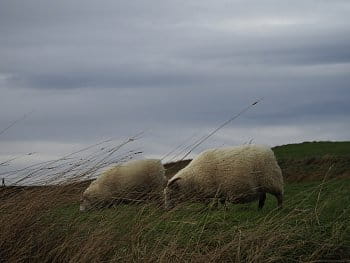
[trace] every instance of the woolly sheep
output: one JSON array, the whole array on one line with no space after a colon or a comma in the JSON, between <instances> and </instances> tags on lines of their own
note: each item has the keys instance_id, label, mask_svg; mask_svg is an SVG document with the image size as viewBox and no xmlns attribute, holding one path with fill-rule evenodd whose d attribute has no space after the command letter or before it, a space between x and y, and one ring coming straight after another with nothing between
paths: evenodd
<instances>
[{"instance_id":1,"label":"woolly sheep","mask_svg":"<svg viewBox=\"0 0 350 263\"><path fill-rule=\"evenodd\" d=\"M269 147L258 145L245 145L242 146L207 150L191 161L190 164L178 172L174 177L169 180L164 190L165 206L168 209L174 208L176 202L192 199L201 200L209 200L216 197L221 202L244 203L259 200L259 208L263 208L267 192L277 197L278 206L282 208L283 190L283 179L281 170L276 160L274 153Z\"/></svg>"},{"instance_id":2,"label":"woolly sheep","mask_svg":"<svg viewBox=\"0 0 350 263\"><path fill-rule=\"evenodd\" d=\"M162 191L166 183L165 170L160 160L152 159L147 159L145 160L136 160L127 162L119 165L103 173L94 181L90 185L83 193L80 207L80 211L88 210L94 207L110 204L115 201L132 200L144 200L147 198L161 197Z\"/></svg>"}]
</instances>

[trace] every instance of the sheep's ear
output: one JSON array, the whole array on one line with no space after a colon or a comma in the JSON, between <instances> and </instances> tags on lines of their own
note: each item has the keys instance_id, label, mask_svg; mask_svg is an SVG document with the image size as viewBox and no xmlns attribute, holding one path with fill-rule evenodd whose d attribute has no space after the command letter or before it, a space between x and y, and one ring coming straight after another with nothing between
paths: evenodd
<instances>
[{"instance_id":1,"label":"sheep's ear","mask_svg":"<svg viewBox=\"0 0 350 263\"><path fill-rule=\"evenodd\" d=\"M169 187L176 185L174 183L182 178L180 177L176 177L178 178L174 178L174 179L169 181L167 185Z\"/></svg>"}]
</instances>

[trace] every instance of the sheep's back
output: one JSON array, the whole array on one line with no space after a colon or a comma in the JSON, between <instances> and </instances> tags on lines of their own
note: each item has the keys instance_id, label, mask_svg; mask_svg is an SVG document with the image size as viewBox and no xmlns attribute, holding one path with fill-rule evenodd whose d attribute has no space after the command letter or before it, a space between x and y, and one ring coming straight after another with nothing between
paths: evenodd
<instances>
[{"instance_id":1,"label":"sheep's back","mask_svg":"<svg viewBox=\"0 0 350 263\"><path fill-rule=\"evenodd\" d=\"M248 145L243 147L234 147L230 148L218 149L213 150L215 158L213 162L217 163L216 164L216 173L214 178L216 182L217 187L228 196L238 196L244 193L247 195L256 195L258 186L253 174L255 165L254 164L256 160L254 154L250 153L252 149L248 148L247 149Z\"/></svg>"},{"instance_id":2,"label":"sheep's back","mask_svg":"<svg viewBox=\"0 0 350 263\"><path fill-rule=\"evenodd\" d=\"M147 159L149 160L137 160L128 162L117 166L107 171L99 177L95 182L103 188L108 189L110 195L132 195L133 192L147 191L156 186L161 186L164 182L164 167L159 160Z\"/></svg>"},{"instance_id":3,"label":"sheep's back","mask_svg":"<svg viewBox=\"0 0 350 263\"><path fill-rule=\"evenodd\" d=\"M247 193L249 195L253 195L257 194L258 190L266 186L272 187L276 189L280 187L282 179L282 186L283 182L280 169L273 152L269 147L257 145L246 145L242 146L214 149L204 152L191 162L189 166L183 169L183 172L176 176L186 177L190 178L192 182L200 187L209 191L218 191L233 196L243 193Z\"/></svg>"},{"instance_id":4,"label":"sheep's back","mask_svg":"<svg viewBox=\"0 0 350 263\"><path fill-rule=\"evenodd\" d=\"M229 183L250 189L258 189L267 190L271 192L279 192L283 191L283 179L281 170L273 152L269 147L260 145L251 145L247 146L244 146L232 148L231 151L228 149L224 149L217 155L221 157L218 160L218 180L222 180L224 185L228 187L234 187Z\"/></svg>"}]
</instances>

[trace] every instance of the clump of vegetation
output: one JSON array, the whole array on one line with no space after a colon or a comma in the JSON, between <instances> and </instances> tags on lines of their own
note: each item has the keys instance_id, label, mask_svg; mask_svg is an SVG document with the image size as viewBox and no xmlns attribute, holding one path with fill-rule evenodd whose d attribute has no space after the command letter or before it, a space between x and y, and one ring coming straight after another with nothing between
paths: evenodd
<instances>
[{"instance_id":1,"label":"clump of vegetation","mask_svg":"<svg viewBox=\"0 0 350 263\"><path fill-rule=\"evenodd\" d=\"M287 185L285 209L275 210L274 198L268 197L266 207L261 211L257 210L256 204L232 205L226 210L222 207L211 209L200 203L188 203L168 212L155 204L119 205L113 208L93 211L89 213L80 213L78 201L81 190L78 185L59 187L55 189L44 188L22 191L8 199L2 195L1 213L0 218L2 225L0 240L0 258L13 262L22 261L61 262L70 260L75 262L94 261L150 261L169 262L188 261L199 262L218 261L258 261L262 262L291 261L338 260L350 259L350 197L347 192L350 187L350 179Z\"/></svg>"},{"instance_id":2,"label":"clump of vegetation","mask_svg":"<svg viewBox=\"0 0 350 263\"><path fill-rule=\"evenodd\" d=\"M17 262L123 262L127 261L144 262L292 262L338 261L342 262L350 260L350 179L330 178L335 165L330 162L321 180L286 184L284 209L276 209L275 199L271 196L267 197L264 209L259 211L256 203L237 205L230 205L226 210L223 206L215 209L200 203L185 203L170 211L165 211L156 203L130 204L121 204L111 208L84 213L79 212L79 199L88 182L64 183L54 186L28 187L8 187L0 188L0 261Z\"/></svg>"}]
</instances>

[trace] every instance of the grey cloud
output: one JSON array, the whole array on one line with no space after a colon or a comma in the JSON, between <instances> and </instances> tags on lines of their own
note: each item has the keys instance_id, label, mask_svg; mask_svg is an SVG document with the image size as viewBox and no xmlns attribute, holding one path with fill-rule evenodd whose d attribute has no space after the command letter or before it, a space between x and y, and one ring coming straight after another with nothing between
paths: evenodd
<instances>
[{"instance_id":1,"label":"grey cloud","mask_svg":"<svg viewBox=\"0 0 350 263\"><path fill-rule=\"evenodd\" d=\"M220 63L224 65L242 65L242 67L253 64L264 65L269 65L269 64L282 66L287 65L302 65L348 63L350 62L350 55L348 47L350 31L346 27L322 29L318 24L299 31L289 31L287 26L285 31L270 35L269 34L263 35L258 34L252 35L244 35L238 37L233 34L219 37L208 42L204 42L195 47L190 48L182 53L178 53L185 59L191 59L203 63Z\"/></svg>"},{"instance_id":2,"label":"grey cloud","mask_svg":"<svg viewBox=\"0 0 350 263\"><path fill-rule=\"evenodd\" d=\"M192 126L193 131L208 130L213 129L251 103L262 94L265 95L263 101L232 123L233 127L243 125L288 125L292 123L300 125L331 120L336 118L340 121L347 121L350 110L347 100L350 94L346 89L333 89L326 88L306 91L307 87L301 87L297 89L284 89L268 91L264 89L261 93L252 94L242 89L216 89L214 93L211 88L206 88L169 90L160 88L146 89L111 89L107 90L90 88L82 92L75 90L64 93L57 91L53 93L47 91L45 97L37 95L43 92L37 90L33 95L25 97L27 109L17 110L16 114L10 115L0 123L4 126L23 112L28 112L34 108L33 114L9 133L2 136L3 139L11 140L20 139L35 140L84 141L95 140L100 137L118 136L125 137L140 131L154 131L167 137L166 129L181 130ZM8 91L10 101L17 101L21 104L21 92L16 93ZM2 109L11 108L11 105L4 104Z\"/></svg>"},{"instance_id":3,"label":"grey cloud","mask_svg":"<svg viewBox=\"0 0 350 263\"><path fill-rule=\"evenodd\" d=\"M349 41L345 14L350 5L343 3L331 4L319 1L299 2L292 6L270 0L264 5L251 5L247 10L247 5L240 2L215 4L208 1L201 4L182 1L176 3L160 1L155 5L145 5L142 1L130 3L109 1L102 4L87 0L82 6L66 1L52 4L42 1L30 1L23 4L7 1L1 15L1 32L7 36L0 41L0 54L3 61L0 65L0 71L11 74L8 85L33 88L61 88L65 89L87 87L153 87L158 86L174 88L192 86L229 86L233 81L239 84L257 85L254 81L260 83L266 78L275 80L291 73L280 72L280 67L292 65L302 65L348 63L350 55L346 45ZM260 32L258 23L253 25L253 32L244 32L244 26L251 21L268 20L270 15L277 25L279 16L282 22L289 19L293 22L281 27L276 27ZM243 21L243 29L236 32L235 27L221 30L220 21L232 20L239 24ZM266 64L275 67L266 72ZM310 24L306 16L315 21ZM249 77L253 74L256 76L256 81Z\"/></svg>"},{"instance_id":4,"label":"grey cloud","mask_svg":"<svg viewBox=\"0 0 350 263\"><path fill-rule=\"evenodd\" d=\"M135 68L136 69L124 68L116 68L114 72L113 69L99 71L83 72L71 72L43 73L42 75L30 74L14 76L7 80L9 85L16 87L43 88L47 89L50 88L63 89L86 88L96 87L97 88L111 88L144 87L158 87L160 86L165 88L170 87L188 85L206 81L199 78L203 77L196 73L178 72L175 70L166 70L159 68L159 70L151 70Z\"/></svg>"},{"instance_id":5,"label":"grey cloud","mask_svg":"<svg viewBox=\"0 0 350 263\"><path fill-rule=\"evenodd\" d=\"M154 1L150 4L143 1L59 1L53 2L34 0L27 1L7 0L2 2L0 10L0 127L4 127L24 114L34 110L33 114L0 136L0 144L7 148L0 155L5 156L33 149L47 151L47 156L58 156L60 151L71 144L87 145L108 137L124 138L141 131L146 131L140 145L149 156L160 156L194 134L203 136L256 99L264 97L263 101L222 130L195 152L210 147L248 142L253 137L255 141L274 145L311 139L348 139L349 108L350 56L348 45L350 38L348 14L350 10L350 3L346 1L295 1L291 4L284 1L268 0L263 3L242 1ZM11 150L11 141L15 146Z\"/></svg>"}]
</instances>

